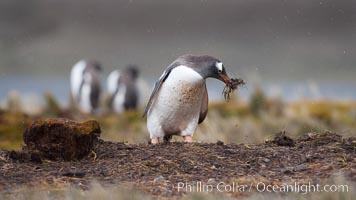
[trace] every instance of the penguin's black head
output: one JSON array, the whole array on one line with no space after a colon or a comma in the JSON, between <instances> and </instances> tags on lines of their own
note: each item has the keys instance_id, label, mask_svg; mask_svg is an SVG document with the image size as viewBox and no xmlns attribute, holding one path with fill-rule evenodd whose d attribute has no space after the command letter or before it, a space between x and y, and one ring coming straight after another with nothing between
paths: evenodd
<instances>
[{"instance_id":1,"label":"penguin's black head","mask_svg":"<svg viewBox=\"0 0 356 200\"><path fill-rule=\"evenodd\" d=\"M215 78L222 81L226 84L229 84L231 81L227 74L224 66L222 62L218 60L217 59L214 63L210 63L210 64L207 68L207 70L211 78Z\"/></svg>"},{"instance_id":2,"label":"penguin's black head","mask_svg":"<svg viewBox=\"0 0 356 200\"><path fill-rule=\"evenodd\" d=\"M102 72L102 68L100 63L98 61L94 60L91 60L87 61L87 63L88 67L93 69L98 72Z\"/></svg>"},{"instance_id":3,"label":"penguin's black head","mask_svg":"<svg viewBox=\"0 0 356 200\"><path fill-rule=\"evenodd\" d=\"M184 55L179 58L179 59L183 61L185 65L192 68L201 75L204 79L207 78L215 78L222 81L226 84L230 84L232 82L231 81L227 74L224 66L222 62L216 58L207 55L201 56L188 55Z\"/></svg>"},{"instance_id":4,"label":"penguin's black head","mask_svg":"<svg viewBox=\"0 0 356 200\"><path fill-rule=\"evenodd\" d=\"M139 71L137 65L129 64L131 65L128 65L125 71L126 73L127 74L134 79L137 79L139 75Z\"/></svg>"}]
</instances>

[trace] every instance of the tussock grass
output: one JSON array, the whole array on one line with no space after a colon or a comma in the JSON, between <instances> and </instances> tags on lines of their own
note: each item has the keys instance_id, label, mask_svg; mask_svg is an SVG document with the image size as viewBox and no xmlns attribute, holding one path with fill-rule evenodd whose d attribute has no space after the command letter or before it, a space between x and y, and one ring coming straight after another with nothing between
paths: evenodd
<instances>
[{"instance_id":1,"label":"tussock grass","mask_svg":"<svg viewBox=\"0 0 356 200\"><path fill-rule=\"evenodd\" d=\"M274 133L284 130L291 136L297 136L312 132L318 132L331 131L336 132L345 136L356 136L356 102L339 102L326 100L314 101L303 100L298 102L288 103L284 102L280 99L267 99L261 90L257 90L248 102L241 101L237 96L232 96L231 100L227 102L211 102L209 105L209 112L207 118L199 127L194 137L196 141L207 142L215 142L219 140L228 143L252 143L261 142L269 138ZM19 149L23 145L22 138L22 134L27 125L36 119L40 118L55 117L64 117L76 120L83 120L94 119L100 122L102 130L101 138L106 140L121 141L132 143L145 143L149 140L149 136L146 126L146 120L142 118L142 110L127 112L121 115L105 113L100 115L81 115L73 108L68 110L59 108L58 104L51 94L46 94L45 98L47 103L41 114L33 116L25 114L17 110L10 109L0 112L0 148L5 149ZM173 141L181 141L180 137L173 137Z\"/></svg>"}]
</instances>

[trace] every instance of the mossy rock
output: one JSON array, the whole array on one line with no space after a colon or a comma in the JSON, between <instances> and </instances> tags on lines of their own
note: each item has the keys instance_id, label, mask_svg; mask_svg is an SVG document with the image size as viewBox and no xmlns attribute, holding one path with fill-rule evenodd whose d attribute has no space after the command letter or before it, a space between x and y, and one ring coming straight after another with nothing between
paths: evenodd
<instances>
[{"instance_id":1,"label":"mossy rock","mask_svg":"<svg viewBox=\"0 0 356 200\"><path fill-rule=\"evenodd\" d=\"M23 136L24 141L29 151L40 151L43 155L43 157L53 160L63 159L68 161L80 159L88 155L92 150L96 141L100 135L101 131L99 123L95 120L91 120L83 122L82 123L62 118L56 118L54 119L37 120L33 123L24 131Z\"/></svg>"}]
</instances>

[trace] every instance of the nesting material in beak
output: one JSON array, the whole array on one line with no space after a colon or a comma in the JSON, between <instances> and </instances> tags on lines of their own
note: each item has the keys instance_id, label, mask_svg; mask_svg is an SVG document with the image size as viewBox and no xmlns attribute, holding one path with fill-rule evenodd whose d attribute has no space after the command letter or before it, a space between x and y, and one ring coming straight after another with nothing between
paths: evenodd
<instances>
[{"instance_id":1,"label":"nesting material in beak","mask_svg":"<svg viewBox=\"0 0 356 200\"><path fill-rule=\"evenodd\" d=\"M234 91L238 89L238 86L246 84L245 83L242 79L236 78L231 78L231 79L226 76L222 76L223 79L226 84L223 90L223 93L225 100L229 100L230 98L230 94Z\"/></svg>"}]
</instances>

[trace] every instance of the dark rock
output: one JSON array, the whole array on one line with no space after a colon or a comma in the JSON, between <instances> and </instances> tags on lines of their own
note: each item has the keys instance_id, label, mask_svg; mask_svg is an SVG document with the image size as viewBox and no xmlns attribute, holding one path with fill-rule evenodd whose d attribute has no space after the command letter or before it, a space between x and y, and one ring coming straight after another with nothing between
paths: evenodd
<instances>
[{"instance_id":1,"label":"dark rock","mask_svg":"<svg viewBox=\"0 0 356 200\"><path fill-rule=\"evenodd\" d=\"M286 137L286 132L284 131L281 132L276 134L273 140L272 141L268 141L279 146L287 146L291 147L295 146L295 141L289 137L287 135Z\"/></svg>"},{"instance_id":2,"label":"dark rock","mask_svg":"<svg viewBox=\"0 0 356 200\"><path fill-rule=\"evenodd\" d=\"M292 167L288 167L281 169L281 173L288 174L293 174L294 172L294 168Z\"/></svg>"},{"instance_id":3,"label":"dark rock","mask_svg":"<svg viewBox=\"0 0 356 200\"><path fill-rule=\"evenodd\" d=\"M81 171L67 171L69 172L65 172L61 175L63 176L70 177L79 178L83 178L86 174L85 172Z\"/></svg>"},{"instance_id":4,"label":"dark rock","mask_svg":"<svg viewBox=\"0 0 356 200\"><path fill-rule=\"evenodd\" d=\"M30 157L30 160L35 163L40 163L38 164L42 163L42 161L41 154L37 153L32 153Z\"/></svg>"},{"instance_id":5,"label":"dark rock","mask_svg":"<svg viewBox=\"0 0 356 200\"><path fill-rule=\"evenodd\" d=\"M216 144L219 145L224 145L224 142L223 142L219 140L219 142L218 140Z\"/></svg>"},{"instance_id":6,"label":"dark rock","mask_svg":"<svg viewBox=\"0 0 356 200\"><path fill-rule=\"evenodd\" d=\"M70 160L80 159L88 155L92 150L96 141L100 135L101 131L99 123L97 121L91 120L81 123L66 119L60 118L56 119L37 120L26 129L23 135L24 141L29 151L40 151L45 158L55 160L59 159Z\"/></svg>"}]
</instances>

